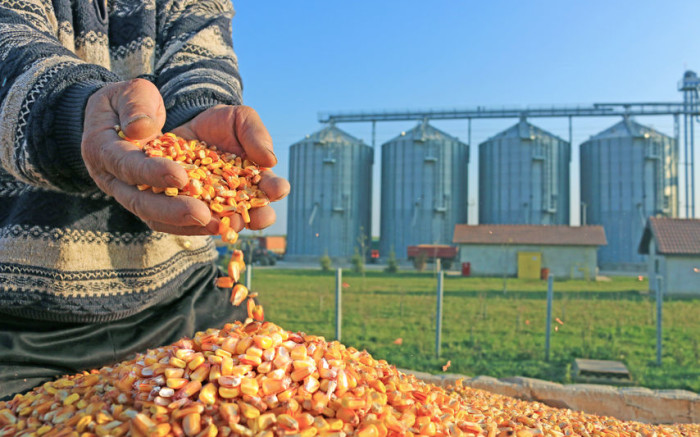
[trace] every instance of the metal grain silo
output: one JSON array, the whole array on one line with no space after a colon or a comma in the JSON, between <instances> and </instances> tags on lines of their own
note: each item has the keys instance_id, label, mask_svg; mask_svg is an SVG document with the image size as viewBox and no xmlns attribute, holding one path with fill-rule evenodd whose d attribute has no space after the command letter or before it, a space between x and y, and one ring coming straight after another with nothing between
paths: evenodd
<instances>
[{"instance_id":1,"label":"metal grain silo","mask_svg":"<svg viewBox=\"0 0 700 437\"><path fill-rule=\"evenodd\" d=\"M373 152L372 148L334 126L330 125L292 145L290 149L290 164L289 179L292 189L288 199L287 255L299 258L316 259L326 253L330 256L343 258L352 256L362 232L369 237L371 230L371 197Z\"/></svg>"},{"instance_id":2,"label":"metal grain silo","mask_svg":"<svg viewBox=\"0 0 700 437\"><path fill-rule=\"evenodd\" d=\"M421 244L451 244L455 225L467 222L469 146L424 122L382 145L381 179L380 255L385 258L393 250L398 258L407 258L407 246Z\"/></svg>"},{"instance_id":3,"label":"metal grain silo","mask_svg":"<svg viewBox=\"0 0 700 437\"><path fill-rule=\"evenodd\" d=\"M643 268L644 257L637 252L647 217L662 215L676 218L678 212L677 159L676 140L629 119L624 120L594 136L580 146L582 220L587 224L596 224L604 227L608 244L599 249L598 260L601 269L620 269Z\"/></svg>"},{"instance_id":4,"label":"metal grain silo","mask_svg":"<svg viewBox=\"0 0 700 437\"><path fill-rule=\"evenodd\" d=\"M527 224L550 225L569 225L569 212L570 204L569 187L571 150L569 143L533 125L522 119L518 124L496 135L479 145L479 224Z\"/></svg>"}]
</instances>

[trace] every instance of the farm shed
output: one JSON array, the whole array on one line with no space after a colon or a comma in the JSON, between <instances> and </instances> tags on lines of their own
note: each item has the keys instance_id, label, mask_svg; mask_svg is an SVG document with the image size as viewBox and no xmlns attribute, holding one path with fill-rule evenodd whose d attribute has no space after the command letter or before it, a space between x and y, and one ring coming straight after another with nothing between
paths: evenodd
<instances>
[{"instance_id":1,"label":"farm shed","mask_svg":"<svg viewBox=\"0 0 700 437\"><path fill-rule=\"evenodd\" d=\"M455 228L453 242L460 247L460 263L470 263L470 269L473 275L482 276L516 276L522 278L539 278L544 269L558 278L594 278L596 273L598 247L606 244L606 237L602 226L585 226L581 227L538 225L475 225L457 224Z\"/></svg>"},{"instance_id":2,"label":"farm shed","mask_svg":"<svg viewBox=\"0 0 700 437\"><path fill-rule=\"evenodd\" d=\"M639 254L648 254L649 291L656 291L656 276L662 276L662 289L665 294L686 295L700 295L700 219L687 219L651 217L646 224L639 247Z\"/></svg>"}]
</instances>

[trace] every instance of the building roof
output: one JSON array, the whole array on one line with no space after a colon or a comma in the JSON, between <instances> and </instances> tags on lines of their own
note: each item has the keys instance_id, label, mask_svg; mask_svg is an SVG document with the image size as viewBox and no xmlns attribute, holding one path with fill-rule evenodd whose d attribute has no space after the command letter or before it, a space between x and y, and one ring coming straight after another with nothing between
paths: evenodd
<instances>
[{"instance_id":1,"label":"building roof","mask_svg":"<svg viewBox=\"0 0 700 437\"><path fill-rule=\"evenodd\" d=\"M638 250L640 254L649 254L649 247L652 235L656 241L656 253L670 255L700 255L700 219L687 219L654 217L650 217L646 225Z\"/></svg>"},{"instance_id":2,"label":"building roof","mask_svg":"<svg viewBox=\"0 0 700 437\"><path fill-rule=\"evenodd\" d=\"M579 227L544 225L494 225L490 224L474 225L459 224L455 226L453 242L460 244L492 244L551 245L598 246L607 244L604 230L602 226L583 226Z\"/></svg>"}]
</instances>

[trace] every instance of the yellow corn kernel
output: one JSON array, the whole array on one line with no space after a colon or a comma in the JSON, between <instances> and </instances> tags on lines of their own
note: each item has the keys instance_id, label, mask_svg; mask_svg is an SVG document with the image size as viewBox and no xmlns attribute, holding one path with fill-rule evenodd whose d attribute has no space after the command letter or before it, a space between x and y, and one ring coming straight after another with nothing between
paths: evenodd
<instances>
[{"instance_id":1,"label":"yellow corn kernel","mask_svg":"<svg viewBox=\"0 0 700 437\"><path fill-rule=\"evenodd\" d=\"M187 363L187 367L191 370L195 369L204 363L206 360L203 355L196 355L192 357L192 359Z\"/></svg>"},{"instance_id":2,"label":"yellow corn kernel","mask_svg":"<svg viewBox=\"0 0 700 437\"><path fill-rule=\"evenodd\" d=\"M258 392L259 386L257 380L253 378L246 378L248 377L242 379L240 389L242 393L251 396L256 396Z\"/></svg>"},{"instance_id":3,"label":"yellow corn kernel","mask_svg":"<svg viewBox=\"0 0 700 437\"><path fill-rule=\"evenodd\" d=\"M201 417L199 413L192 413L185 416L183 420L182 428L184 432L188 437L192 437L198 434L201 430Z\"/></svg>"},{"instance_id":4,"label":"yellow corn kernel","mask_svg":"<svg viewBox=\"0 0 700 437\"><path fill-rule=\"evenodd\" d=\"M266 413L262 414L255 419L257 428L259 430L265 430L269 428L277 422L276 417L274 413Z\"/></svg>"},{"instance_id":5,"label":"yellow corn kernel","mask_svg":"<svg viewBox=\"0 0 700 437\"><path fill-rule=\"evenodd\" d=\"M80 399L80 395L76 393L73 393L65 398L62 404L67 406L72 404L78 400Z\"/></svg>"},{"instance_id":6,"label":"yellow corn kernel","mask_svg":"<svg viewBox=\"0 0 700 437\"><path fill-rule=\"evenodd\" d=\"M206 405L212 405L216 402L217 396L216 398L217 388L213 383L207 383L201 390L199 396L199 400Z\"/></svg>"},{"instance_id":7,"label":"yellow corn kernel","mask_svg":"<svg viewBox=\"0 0 700 437\"><path fill-rule=\"evenodd\" d=\"M169 361L169 364L175 367L182 368L184 369L186 366L186 362L176 357L171 357Z\"/></svg>"},{"instance_id":8,"label":"yellow corn kernel","mask_svg":"<svg viewBox=\"0 0 700 437\"><path fill-rule=\"evenodd\" d=\"M248 419L254 419L260 416L260 412L257 408L250 404L245 402L240 402L239 404L240 410L240 414L244 417Z\"/></svg>"}]
</instances>

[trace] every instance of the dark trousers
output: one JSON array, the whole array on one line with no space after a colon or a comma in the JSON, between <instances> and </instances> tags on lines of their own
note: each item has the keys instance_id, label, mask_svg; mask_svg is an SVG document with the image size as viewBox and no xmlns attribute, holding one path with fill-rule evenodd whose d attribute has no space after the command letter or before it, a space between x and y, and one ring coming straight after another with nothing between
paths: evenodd
<instances>
[{"instance_id":1,"label":"dark trousers","mask_svg":"<svg viewBox=\"0 0 700 437\"><path fill-rule=\"evenodd\" d=\"M15 393L22 393L57 377L116 363L148 349L172 343L185 336L190 337L197 331L221 327L226 323L245 319L247 315L245 303L236 308L229 303L230 289L221 289L215 286L215 280L219 273L218 269L213 263L196 271L182 286L183 295L123 319L111 322L88 324L51 322L21 318L0 314L0 400L10 400Z\"/></svg>"}]
</instances>

